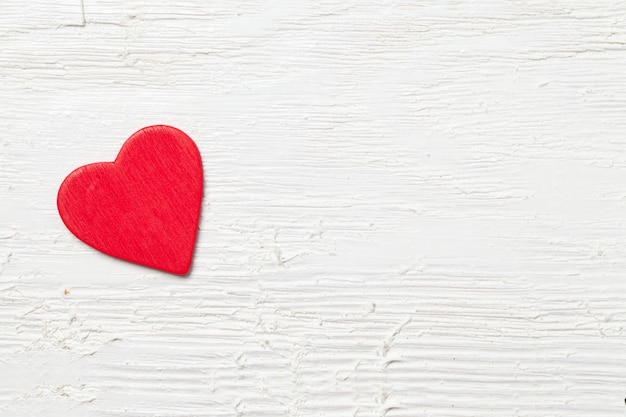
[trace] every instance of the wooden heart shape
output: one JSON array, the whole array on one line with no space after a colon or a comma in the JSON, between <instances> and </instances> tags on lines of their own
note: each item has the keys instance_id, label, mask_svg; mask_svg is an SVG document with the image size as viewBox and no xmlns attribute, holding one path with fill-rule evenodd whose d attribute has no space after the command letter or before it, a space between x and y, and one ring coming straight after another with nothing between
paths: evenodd
<instances>
[{"instance_id":1,"label":"wooden heart shape","mask_svg":"<svg viewBox=\"0 0 626 417\"><path fill-rule=\"evenodd\" d=\"M183 132L170 126L158 125L144 128L133 134L123 146L114 162L95 163L80 167L68 175L60 186L57 199L59 213L64 223L73 234L85 243L102 252L117 258L183 276L189 271L195 244L201 205L203 181L202 164L199 151L192 139Z\"/></svg>"}]
</instances>

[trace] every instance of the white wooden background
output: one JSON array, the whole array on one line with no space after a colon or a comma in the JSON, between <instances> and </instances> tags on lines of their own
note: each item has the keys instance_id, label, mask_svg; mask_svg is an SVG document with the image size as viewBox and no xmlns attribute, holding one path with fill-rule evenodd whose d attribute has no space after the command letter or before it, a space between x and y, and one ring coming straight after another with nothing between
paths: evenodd
<instances>
[{"instance_id":1,"label":"white wooden background","mask_svg":"<svg viewBox=\"0 0 626 417\"><path fill-rule=\"evenodd\" d=\"M626 3L622 0L403 0L238 1L59 0L1 0L0 11L0 416L262 417L571 416L626 416ZM56 211L56 192L65 175L82 164L114 159L124 140L138 128L161 122L184 129L198 144L203 157L206 187L193 272L183 279L109 258L82 244L65 229Z\"/></svg>"}]
</instances>

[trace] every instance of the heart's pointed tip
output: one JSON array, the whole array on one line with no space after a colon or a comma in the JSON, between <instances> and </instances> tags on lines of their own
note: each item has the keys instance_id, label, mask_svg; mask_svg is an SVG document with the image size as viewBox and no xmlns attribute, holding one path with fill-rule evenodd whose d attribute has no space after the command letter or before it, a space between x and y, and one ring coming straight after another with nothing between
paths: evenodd
<instances>
[{"instance_id":1,"label":"heart's pointed tip","mask_svg":"<svg viewBox=\"0 0 626 417\"><path fill-rule=\"evenodd\" d=\"M162 271L167 272L171 274L176 275L182 278L184 278L188 276L192 267L188 266L187 267L179 268L175 268L167 270L168 269L162 269Z\"/></svg>"},{"instance_id":2,"label":"heart's pointed tip","mask_svg":"<svg viewBox=\"0 0 626 417\"><path fill-rule=\"evenodd\" d=\"M189 252L184 256L182 256L177 259L170 259L170 262L166 262L155 264L150 265L150 267L184 278L190 274L192 267L193 260L193 256L195 249L195 244L193 249L192 247L190 254Z\"/></svg>"}]
</instances>

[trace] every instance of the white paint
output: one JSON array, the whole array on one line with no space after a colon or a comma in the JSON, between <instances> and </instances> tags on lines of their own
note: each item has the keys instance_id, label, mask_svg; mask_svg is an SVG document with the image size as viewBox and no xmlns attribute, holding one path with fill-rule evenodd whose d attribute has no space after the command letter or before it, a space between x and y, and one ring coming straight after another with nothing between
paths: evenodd
<instances>
[{"instance_id":1,"label":"white paint","mask_svg":"<svg viewBox=\"0 0 626 417\"><path fill-rule=\"evenodd\" d=\"M2 0L0 12L0 416L388 416L622 416L626 414L626 120L626 4L622 1L318 1L151 2L144 0L66 0L57 2ZM161 122L182 128L196 140L203 155L206 177L205 200L193 273L185 280L109 258L83 245L64 228L55 209L56 188L71 169L90 162L112 160L126 137L142 126Z\"/></svg>"}]
</instances>

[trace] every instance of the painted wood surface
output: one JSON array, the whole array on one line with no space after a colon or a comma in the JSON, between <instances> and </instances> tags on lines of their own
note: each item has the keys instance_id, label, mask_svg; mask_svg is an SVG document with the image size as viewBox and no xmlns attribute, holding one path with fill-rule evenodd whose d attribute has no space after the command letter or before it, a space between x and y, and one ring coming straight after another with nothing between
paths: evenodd
<instances>
[{"instance_id":1,"label":"painted wood surface","mask_svg":"<svg viewBox=\"0 0 626 417\"><path fill-rule=\"evenodd\" d=\"M625 416L626 408L626 4L622 1L438 1L232 1L60 0L3 0L0 6L0 404L0 416L255 416L409 417L422 416ZM150 124L176 125L195 139L202 155L205 177L203 206L193 269L185 279L112 259L84 245L66 230L55 209L56 192L64 176L78 165L114 159L128 133Z\"/></svg>"}]
</instances>

